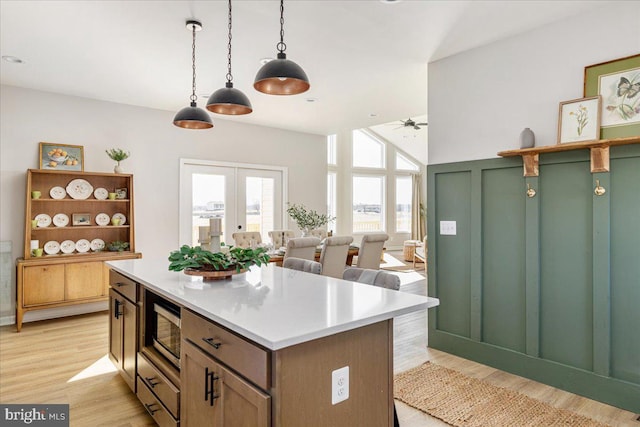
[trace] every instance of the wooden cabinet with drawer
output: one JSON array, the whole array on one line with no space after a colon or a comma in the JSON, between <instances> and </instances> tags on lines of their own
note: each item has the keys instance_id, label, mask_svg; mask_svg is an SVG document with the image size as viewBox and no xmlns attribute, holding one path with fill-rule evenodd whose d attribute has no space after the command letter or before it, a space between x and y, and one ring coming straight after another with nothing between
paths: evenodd
<instances>
[{"instance_id":1,"label":"wooden cabinet with drawer","mask_svg":"<svg viewBox=\"0 0 640 427\"><path fill-rule=\"evenodd\" d=\"M136 393L136 356L138 349L138 330L139 314L137 292L138 285L134 282L127 283L125 294L120 293L118 287L109 289L110 306L109 311L109 356L112 361L129 387ZM126 278L115 271L110 271L110 283L117 283Z\"/></svg>"}]
</instances>

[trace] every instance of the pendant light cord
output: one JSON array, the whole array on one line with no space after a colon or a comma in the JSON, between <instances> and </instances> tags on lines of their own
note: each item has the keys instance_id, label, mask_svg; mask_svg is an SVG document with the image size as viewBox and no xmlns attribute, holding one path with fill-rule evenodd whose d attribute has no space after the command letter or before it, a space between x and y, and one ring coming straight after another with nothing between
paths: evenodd
<instances>
[{"instance_id":1,"label":"pendant light cord","mask_svg":"<svg viewBox=\"0 0 640 427\"><path fill-rule=\"evenodd\" d=\"M232 34L232 9L231 0L229 0L228 3L228 60L228 72L226 76L228 82L232 82L233 79L231 67L231 52L232 46L231 48Z\"/></svg>"},{"instance_id":2,"label":"pendant light cord","mask_svg":"<svg viewBox=\"0 0 640 427\"><path fill-rule=\"evenodd\" d=\"M196 30L196 26L192 23L192 94L190 97L191 102L195 103L197 99L196 92L196 77L195 54L195 50Z\"/></svg>"},{"instance_id":3,"label":"pendant light cord","mask_svg":"<svg viewBox=\"0 0 640 427\"><path fill-rule=\"evenodd\" d=\"M280 41L277 45L277 48L280 53L284 53L286 49L286 45L284 42L284 16L283 18L284 10L284 0L281 0L280 5L280 27L281 25L280 34Z\"/></svg>"}]
</instances>

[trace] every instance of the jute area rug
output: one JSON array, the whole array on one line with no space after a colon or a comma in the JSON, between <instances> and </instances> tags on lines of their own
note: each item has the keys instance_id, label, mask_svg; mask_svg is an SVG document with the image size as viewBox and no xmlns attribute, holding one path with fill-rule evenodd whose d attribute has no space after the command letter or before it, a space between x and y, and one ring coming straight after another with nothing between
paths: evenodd
<instances>
[{"instance_id":1,"label":"jute area rug","mask_svg":"<svg viewBox=\"0 0 640 427\"><path fill-rule=\"evenodd\" d=\"M557 426L568 427L605 427L607 425L564 409L560 409L515 391L495 386L485 381L466 376L456 371L431 363L427 363L395 376L394 390L396 399L454 426L469 427L553 427Z\"/></svg>"}]
</instances>

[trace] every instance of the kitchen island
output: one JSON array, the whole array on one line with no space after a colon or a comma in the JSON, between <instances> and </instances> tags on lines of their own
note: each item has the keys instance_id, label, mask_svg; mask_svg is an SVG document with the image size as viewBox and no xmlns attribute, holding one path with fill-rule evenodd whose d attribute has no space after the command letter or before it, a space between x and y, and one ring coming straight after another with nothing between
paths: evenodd
<instances>
[{"instance_id":1,"label":"kitchen island","mask_svg":"<svg viewBox=\"0 0 640 427\"><path fill-rule=\"evenodd\" d=\"M420 296L267 265L236 276L232 280L204 282L200 278L167 271L167 261L139 259L108 262L112 272L112 287L116 290L129 280L135 284L139 310L138 366L153 365L145 353L149 340L149 302L166 300L180 308L181 320L180 368L177 375L162 374L164 364L160 363L158 377L169 382L179 396L180 408L170 408L155 389L158 378L138 375L133 389L160 425L171 425L171 419L183 426L220 425L305 426L392 426L393 378L393 317L438 305L437 299ZM173 418L156 417L169 409ZM238 421L229 424L231 416ZM116 312L123 306L117 303Z\"/></svg>"}]
</instances>

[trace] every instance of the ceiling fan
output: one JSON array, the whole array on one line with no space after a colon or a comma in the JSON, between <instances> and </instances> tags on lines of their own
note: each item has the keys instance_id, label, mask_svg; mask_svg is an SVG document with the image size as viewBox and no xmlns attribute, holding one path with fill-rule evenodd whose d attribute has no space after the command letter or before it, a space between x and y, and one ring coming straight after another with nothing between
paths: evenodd
<instances>
[{"instance_id":1,"label":"ceiling fan","mask_svg":"<svg viewBox=\"0 0 640 427\"><path fill-rule=\"evenodd\" d=\"M401 120L399 121L403 124L402 125L394 129L397 129L411 127L416 130L420 130L422 128L419 126L426 126L429 124L426 122L421 122L417 123L413 120L410 118L406 119L408 120Z\"/></svg>"}]
</instances>

